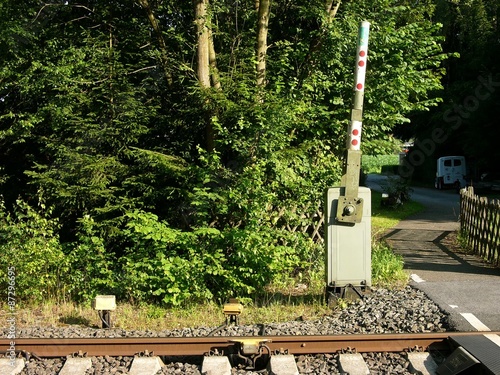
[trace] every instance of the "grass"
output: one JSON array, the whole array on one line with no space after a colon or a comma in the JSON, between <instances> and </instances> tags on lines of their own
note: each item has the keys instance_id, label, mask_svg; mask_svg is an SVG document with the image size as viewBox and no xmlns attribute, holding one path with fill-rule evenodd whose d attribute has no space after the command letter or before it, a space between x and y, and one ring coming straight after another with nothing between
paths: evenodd
<instances>
[{"instance_id":1,"label":"grass","mask_svg":"<svg viewBox=\"0 0 500 375\"><path fill-rule=\"evenodd\" d=\"M408 281L408 275L403 268L404 264L403 257L394 253L392 249L384 242L377 242L372 248L372 284L379 287L396 288L404 287Z\"/></svg>"},{"instance_id":2,"label":"grass","mask_svg":"<svg viewBox=\"0 0 500 375\"><path fill-rule=\"evenodd\" d=\"M424 207L419 202L409 201L395 208L389 207L384 207L381 205L382 195L380 192L372 191L372 236L378 239L378 238L382 233L398 224L398 222L406 218L423 210Z\"/></svg>"},{"instance_id":3,"label":"grass","mask_svg":"<svg viewBox=\"0 0 500 375\"><path fill-rule=\"evenodd\" d=\"M397 166L399 163L399 155L395 154L396 155L379 155L375 156L371 155L362 155L362 168L365 173L382 173L383 167L388 166Z\"/></svg>"},{"instance_id":4,"label":"grass","mask_svg":"<svg viewBox=\"0 0 500 375\"><path fill-rule=\"evenodd\" d=\"M217 327L223 324L225 320L222 307L214 303L208 303L173 309L159 307L154 305L145 305L137 306L127 303L119 303L116 310L111 313L112 326L118 328L126 330L152 330L156 331L182 329L186 327ZM67 302L46 301L42 304L28 305L18 304L16 312L16 328L31 327L62 327L75 326L101 328L101 322L96 311L90 307ZM240 319L240 324L246 325L262 323L283 322L291 320L312 320L317 319L332 312L324 303L311 303L285 304L276 302L267 306L260 307L252 306L245 306ZM1 312L8 311L7 306L1 306ZM6 313L2 313L4 317L8 318Z\"/></svg>"},{"instance_id":5,"label":"grass","mask_svg":"<svg viewBox=\"0 0 500 375\"><path fill-rule=\"evenodd\" d=\"M291 278L274 285L270 285L254 300L246 304L239 324L252 324L278 322L293 320L314 320L326 315L332 314L332 310L326 306L323 293L324 279L322 272L317 271L304 292L297 289L297 281ZM127 303L118 303L117 310L111 314L113 327L128 330L170 330L188 327L217 327L225 322L222 307L212 302L203 304L187 306L183 308L164 308L154 305L135 305ZM403 270L402 259L394 254L390 248L379 238L381 234L395 225L401 220L421 210L422 206L414 202L408 202L397 208L381 207L381 193L373 191L372 196L372 234L373 238L372 259L372 282L374 286L396 288L406 284L407 276ZM16 310L16 327L50 326L59 327L73 325L100 328L101 323L97 314L90 306L64 302L47 301L42 304L32 305L23 305L20 301ZM0 314L6 316L7 306L1 306Z\"/></svg>"}]
</instances>

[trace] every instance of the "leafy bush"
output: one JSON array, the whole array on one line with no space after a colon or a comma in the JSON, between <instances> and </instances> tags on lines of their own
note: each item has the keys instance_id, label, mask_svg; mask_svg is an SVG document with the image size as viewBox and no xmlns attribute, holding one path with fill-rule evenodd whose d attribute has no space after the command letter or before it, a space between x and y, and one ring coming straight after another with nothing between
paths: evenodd
<instances>
[{"instance_id":1,"label":"leafy bush","mask_svg":"<svg viewBox=\"0 0 500 375\"><path fill-rule=\"evenodd\" d=\"M58 235L59 224L57 220L49 218L49 213L41 203L39 213L25 202L18 199L12 214L7 213L3 202L0 207L0 282L1 294L6 293L7 289L6 283L8 269L14 267L15 271L15 291L17 300L28 300L38 302L48 298L63 299L68 298L67 278L70 267L69 260L65 256Z\"/></svg>"},{"instance_id":2,"label":"leafy bush","mask_svg":"<svg viewBox=\"0 0 500 375\"><path fill-rule=\"evenodd\" d=\"M172 305L178 305L189 300L210 299L213 295L210 289L209 276L224 276L226 272L223 267L224 258L220 250L211 246L215 238L220 236L219 231L215 229L203 229L191 232L184 232L170 227L167 223L163 222L154 214L141 211L136 211L127 214L128 221L124 233L129 243L124 256L120 258L120 262L122 273L119 283L126 296L133 301L142 301L153 300Z\"/></svg>"},{"instance_id":3,"label":"leafy bush","mask_svg":"<svg viewBox=\"0 0 500 375\"><path fill-rule=\"evenodd\" d=\"M381 287L387 286L404 285L408 279L408 275L403 271L404 262L402 256L396 255L388 245L382 242L375 242L372 248L372 281L373 285Z\"/></svg>"},{"instance_id":4,"label":"leafy bush","mask_svg":"<svg viewBox=\"0 0 500 375\"><path fill-rule=\"evenodd\" d=\"M392 154L390 155L362 155L362 168L365 173L382 173L382 168L386 169L390 168L386 166L397 166L399 163L399 155Z\"/></svg>"},{"instance_id":5,"label":"leafy bush","mask_svg":"<svg viewBox=\"0 0 500 375\"><path fill-rule=\"evenodd\" d=\"M305 264L300 258L300 252L296 249L307 249L303 245L307 240L301 239L302 233L293 234L266 228L229 228L222 232L216 229L205 228L188 232L172 229L154 214L139 211L127 214L128 220L126 232L130 245L126 250L126 254L120 260L122 270L120 280L121 289L125 291L126 297L133 301L157 301L167 305L179 305L189 301L199 301L214 298L221 300L234 296L246 297L262 288L278 275L288 274L296 268Z\"/></svg>"},{"instance_id":6,"label":"leafy bush","mask_svg":"<svg viewBox=\"0 0 500 375\"><path fill-rule=\"evenodd\" d=\"M310 220L317 207L308 203L319 201L324 187L335 183L339 176L340 164L338 158L311 144L309 150L284 150L236 170L225 168L216 153L201 155L199 164L186 173L188 188L182 192L184 199L179 208L178 222L171 223L155 213L140 209L126 211L122 217L115 220L121 227L116 226L112 238L103 231L103 226L87 214L79 219L74 241L62 244L59 237L60 227L58 221L50 218L50 211L40 207L35 209L20 201L13 218L2 210L3 257L4 274L14 253L18 255L15 265L21 274L19 284L24 293L20 298L41 298L50 297L70 298L79 302L88 302L97 294L116 294L119 298L137 302L152 302L175 306L191 302L214 299L221 301L233 296L247 298L253 297L271 283L299 278L303 281L316 276L323 265L321 257L322 249L300 230L293 231L288 228L300 228ZM119 248L120 254L111 252ZM43 275L41 283L38 275Z\"/></svg>"},{"instance_id":7,"label":"leafy bush","mask_svg":"<svg viewBox=\"0 0 500 375\"><path fill-rule=\"evenodd\" d=\"M86 215L79 222L80 226L76 242L64 245L71 271L68 278L68 287L74 300L79 301L89 301L99 294L113 294L116 287L116 261L114 255L109 253L105 247L103 238L96 233L94 220L90 216Z\"/></svg>"},{"instance_id":8,"label":"leafy bush","mask_svg":"<svg viewBox=\"0 0 500 375\"><path fill-rule=\"evenodd\" d=\"M391 207L396 207L404 203L409 201L413 190L410 186L409 181L398 176L388 178L387 183L383 188L384 192L387 193L388 197L386 200L382 200L382 204Z\"/></svg>"},{"instance_id":9,"label":"leafy bush","mask_svg":"<svg viewBox=\"0 0 500 375\"><path fill-rule=\"evenodd\" d=\"M304 222L305 216L300 207L311 201L317 202L325 185L318 182L333 182L339 175L339 160L328 154L319 152L312 147L309 156L294 154L292 150L286 150L238 169L230 170L222 164L217 153L200 153L200 166L191 168L192 188L185 194L183 225L173 225L155 214L141 209L125 214L127 223L124 232L125 254L120 260L121 274L119 284L126 297L134 301L147 301L151 299L170 305L178 305L189 301L212 299L223 300L229 297L248 297L260 291L272 281L300 273L304 275L318 264L318 246L312 242L307 233L287 231L286 226L298 226ZM282 215L276 215L282 209Z\"/></svg>"}]
</instances>

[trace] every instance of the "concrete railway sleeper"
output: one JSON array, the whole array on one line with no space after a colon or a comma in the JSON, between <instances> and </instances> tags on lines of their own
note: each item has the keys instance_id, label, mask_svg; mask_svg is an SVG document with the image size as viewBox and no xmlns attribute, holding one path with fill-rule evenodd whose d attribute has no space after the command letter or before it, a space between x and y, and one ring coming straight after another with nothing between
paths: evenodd
<instances>
[{"instance_id":1,"label":"concrete railway sleeper","mask_svg":"<svg viewBox=\"0 0 500 375\"><path fill-rule=\"evenodd\" d=\"M1 374L42 375L57 375L102 374L171 375L175 374L196 375L206 374L229 375L305 374L326 375L344 374L348 367L341 367L340 359L342 355L336 354L328 355L304 355L288 357L273 357L273 361L264 369L249 370L235 366L227 366L227 357L216 357L220 360L208 364L204 363L203 358L165 357L151 357L149 363L136 357L87 357L76 360L57 358L49 358L37 359L33 357L26 364L23 359L19 359L20 365L15 373L13 368L8 371L0 371ZM347 365L356 366L358 371L363 368L371 374L399 374L404 375L412 373L410 363L407 357L398 353L364 353L359 360L348 359Z\"/></svg>"},{"instance_id":2,"label":"concrete railway sleeper","mask_svg":"<svg viewBox=\"0 0 500 375\"><path fill-rule=\"evenodd\" d=\"M270 374L283 375L308 373L313 374L408 374L412 373L448 375L457 374L499 374L500 342L499 332L443 332L439 333L407 334L309 336L202 337L196 338L179 338L49 339L21 338L15 341L16 358L2 358L0 362L0 375L23 374L105 374L109 373L142 375L151 374ZM30 372L36 365L51 369ZM9 340L0 340L0 345L7 348L10 344ZM103 369L113 363L115 367L113 371Z\"/></svg>"}]
</instances>

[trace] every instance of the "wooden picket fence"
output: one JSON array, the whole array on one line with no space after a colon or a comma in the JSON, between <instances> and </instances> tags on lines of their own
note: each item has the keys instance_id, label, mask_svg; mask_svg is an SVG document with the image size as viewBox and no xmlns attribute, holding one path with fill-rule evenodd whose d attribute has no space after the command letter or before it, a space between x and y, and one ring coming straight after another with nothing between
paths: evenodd
<instances>
[{"instance_id":1,"label":"wooden picket fence","mask_svg":"<svg viewBox=\"0 0 500 375\"><path fill-rule=\"evenodd\" d=\"M489 199L486 197L482 197L475 195L473 187L469 187L461 190L460 201L460 231L462 235L466 240L466 246L476 254L496 266L500 266L500 200L496 199Z\"/></svg>"}]
</instances>

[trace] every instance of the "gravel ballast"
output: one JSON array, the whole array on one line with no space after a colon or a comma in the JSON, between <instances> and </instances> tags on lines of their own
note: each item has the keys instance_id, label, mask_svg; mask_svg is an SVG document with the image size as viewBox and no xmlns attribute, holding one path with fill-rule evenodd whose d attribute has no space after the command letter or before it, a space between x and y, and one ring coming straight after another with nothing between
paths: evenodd
<instances>
[{"instance_id":1,"label":"gravel ballast","mask_svg":"<svg viewBox=\"0 0 500 375\"><path fill-rule=\"evenodd\" d=\"M19 328L16 336L20 338L69 338L100 337L195 337L206 336L213 332L215 336L331 335L344 334L418 333L451 331L447 317L434 302L428 299L422 292L408 286L401 290L375 289L361 301L356 302L343 309L316 320L306 320L300 317L293 321L261 325L229 326L215 330L218 327L201 327L177 329L169 331L158 331L150 330L144 331L134 330L126 331L116 327L108 330L77 326L63 327L41 327ZM364 356L372 374L410 374L406 359L400 354L368 354ZM297 356L296 361L300 374L338 374L338 355L317 355L315 356ZM125 374L130 362L128 358L112 358L100 357L93 360L94 366L87 374ZM170 361L166 358L165 367L160 374L201 374L201 359L185 361L174 360ZM51 360L49 372L45 370L46 364L38 364L39 360L32 358L22 373L28 375L54 374L53 370L59 365L57 360ZM232 374L251 374L256 372L235 369ZM258 374L266 374L265 371Z\"/></svg>"}]
</instances>

